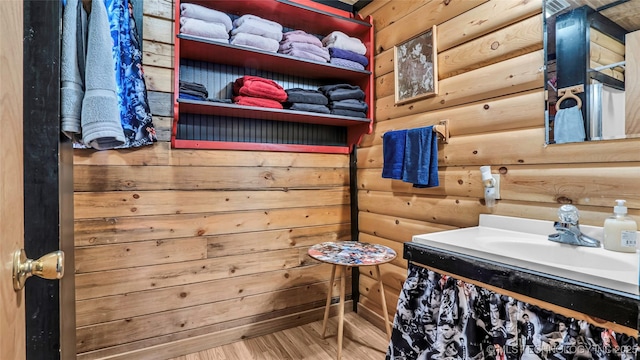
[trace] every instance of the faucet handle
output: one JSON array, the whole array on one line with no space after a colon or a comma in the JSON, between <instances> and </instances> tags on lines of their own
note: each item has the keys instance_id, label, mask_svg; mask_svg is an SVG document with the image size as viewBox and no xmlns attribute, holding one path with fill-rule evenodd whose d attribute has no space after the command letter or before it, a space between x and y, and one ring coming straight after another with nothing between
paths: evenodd
<instances>
[{"instance_id":1,"label":"faucet handle","mask_svg":"<svg viewBox=\"0 0 640 360\"><path fill-rule=\"evenodd\" d=\"M561 206L558 211L559 220L563 223L567 223L573 225L577 225L579 221L579 214L578 210L575 206L568 204Z\"/></svg>"}]
</instances>

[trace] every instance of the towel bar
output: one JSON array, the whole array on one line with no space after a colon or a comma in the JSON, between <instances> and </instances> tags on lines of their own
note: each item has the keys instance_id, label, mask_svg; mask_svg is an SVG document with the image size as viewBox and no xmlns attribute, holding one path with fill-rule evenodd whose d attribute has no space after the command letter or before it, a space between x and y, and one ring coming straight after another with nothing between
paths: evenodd
<instances>
[{"instance_id":1,"label":"towel bar","mask_svg":"<svg viewBox=\"0 0 640 360\"><path fill-rule=\"evenodd\" d=\"M449 126L449 121L450 120L446 119L444 120L440 120L438 125L433 125L432 130L434 132L440 135L441 140L442 139L443 143L448 143L450 137ZM380 137L384 137L383 133Z\"/></svg>"}]
</instances>

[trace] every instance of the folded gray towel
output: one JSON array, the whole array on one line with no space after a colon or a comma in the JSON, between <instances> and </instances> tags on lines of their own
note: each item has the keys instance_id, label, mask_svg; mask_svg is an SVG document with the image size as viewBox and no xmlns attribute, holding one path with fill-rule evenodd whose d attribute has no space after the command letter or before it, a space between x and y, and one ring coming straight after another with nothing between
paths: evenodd
<instances>
[{"instance_id":1,"label":"folded gray towel","mask_svg":"<svg viewBox=\"0 0 640 360\"><path fill-rule=\"evenodd\" d=\"M330 114L330 111L328 107L324 105L315 104L303 103L294 103L289 106L290 111L291 110L310 112L314 112L319 113Z\"/></svg>"},{"instance_id":2,"label":"folded gray towel","mask_svg":"<svg viewBox=\"0 0 640 360\"><path fill-rule=\"evenodd\" d=\"M233 23L235 27L232 29L231 34L235 35L239 33L246 33L263 36L278 41L282 40L283 33L282 32L282 28L279 24L250 15L245 15L237 19Z\"/></svg>"},{"instance_id":3,"label":"folded gray towel","mask_svg":"<svg viewBox=\"0 0 640 360\"><path fill-rule=\"evenodd\" d=\"M289 54L293 51L302 51L313 54L324 59L324 63L330 60L330 55L328 49L311 44L307 43L299 42L291 42L285 41L280 43L279 50L280 53Z\"/></svg>"},{"instance_id":4,"label":"folded gray towel","mask_svg":"<svg viewBox=\"0 0 640 360\"><path fill-rule=\"evenodd\" d=\"M360 87L354 85L346 84L332 84L319 87L318 90L325 94L330 101L337 101L341 100L350 99L364 100L365 94Z\"/></svg>"},{"instance_id":5,"label":"folded gray towel","mask_svg":"<svg viewBox=\"0 0 640 360\"><path fill-rule=\"evenodd\" d=\"M86 32L86 12L83 7L81 2L77 0L68 0L63 13L63 24L61 60L61 129L64 134L71 139L75 139L81 132L81 110L84 93L84 81L80 72L78 56L85 56L83 51L77 51L78 48L84 49L86 44L77 44L78 40L82 41Z\"/></svg>"},{"instance_id":6,"label":"folded gray towel","mask_svg":"<svg viewBox=\"0 0 640 360\"><path fill-rule=\"evenodd\" d=\"M220 23L224 24L226 32L229 32L232 28L232 22L230 17L225 13L219 11L195 4L189 3L181 3L180 7L181 11L181 16L202 20L213 23Z\"/></svg>"},{"instance_id":7,"label":"folded gray towel","mask_svg":"<svg viewBox=\"0 0 640 360\"><path fill-rule=\"evenodd\" d=\"M333 109L329 111L331 112L330 113L334 115L345 116L362 118L366 118L366 113L358 111L349 110L341 109Z\"/></svg>"},{"instance_id":8,"label":"folded gray towel","mask_svg":"<svg viewBox=\"0 0 640 360\"><path fill-rule=\"evenodd\" d=\"M331 57L329 62L334 65L359 70L364 70L365 68L363 65L357 62L346 59L335 57Z\"/></svg>"},{"instance_id":9,"label":"folded gray towel","mask_svg":"<svg viewBox=\"0 0 640 360\"><path fill-rule=\"evenodd\" d=\"M364 112L366 113L368 110L368 106L365 101L354 99L343 99L345 100L333 101L329 104L329 108L333 110L334 109L348 110Z\"/></svg>"},{"instance_id":10,"label":"folded gray towel","mask_svg":"<svg viewBox=\"0 0 640 360\"><path fill-rule=\"evenodd\" d=\"M224 24L205 21L203 20L181 16L180 21L180 33L203 37L214 40L229 40L229 35L225 28Z\"/></svg>"},{"instance_id":11,"label":"folded gray towel","mask_svg":"<svg viewBox=\"0 0 640 360\"><path fill-rule=\"evenodd\" d=\"M230 43L235 45L246 46L274 53L278 50L279 46L279 42L273 39L264 37L262 36L245 33L239 33L234 35L230 39Z\"/></svg>"},{"instance_id":12,"label":"folded gray towel","mask_svg":"<svg viewBox=\"0 0 640 360\"><path fill-rule=\"evenodd\" d=\"M291 88L284 91L287 93L287 102L292 103L303 103L324 105L328 105L328 100L326 96L321 92L317 90L313 90L298 88Z\"/></svg>"},{"instance_id":13,"label":"folded gray towel","mask_svg":"<svg viewBox=\"0 0 640 360\"><path fill-rule=\"evenodd\" d=\"M301 30L296 30L283 33L283 42L302 42L312 44L320 47L324 47L320 39L313 35Z\"/></svg>"},{"instance_id":14,"label":"folded gray towel","mask_svg":"<svg viewBox=\"0 0 640 360\"><path fill-rule=\"evenodd\" d=\"M116 76L112 52L113 42L111 37L109 21L104 1L93 1L89 20L86 65L86 90L82 105L81 119L83 139L85 144L99 150L114 148L125 144L125 138L121 122L117 95Z\"/></svg>"},{"instance_id":15,"label":"folded gray towel","mask_svg":"<svg viewBox=\"0 0 640 360\"><path fill-rule=\"evenodd\" d=\"M284 54L299 58L311 60L326 63L327 59L314 53L308 51L295 49L291 49L287 50L281 51L282 54Z\"/></svg>"}]
</instances>

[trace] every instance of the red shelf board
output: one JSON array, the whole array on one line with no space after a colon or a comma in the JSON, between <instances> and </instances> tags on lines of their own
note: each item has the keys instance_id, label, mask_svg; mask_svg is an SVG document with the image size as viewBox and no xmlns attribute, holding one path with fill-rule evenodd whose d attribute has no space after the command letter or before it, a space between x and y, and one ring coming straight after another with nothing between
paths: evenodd
<instances>
[{"instance_id":1,"label":"red shelf board","mask_svg":"<svg viewBox=\"0 0 640 360\"><path fill-rule=\"evenodd\" d=\"M319 153L346 154L350 154L350 148L345 146L332 146L310 145L282 144L259 143L239 142L224 142L200 140L190 140L174 139L172 144L173 148L182 149L196 149L219 150L236 150L259 151L301 152Z\"/></svg>"},{"instance_id":2,"label":"red shelf board","mask_svg":"<svg viewBox=\"0 0 640 360\"><path fill-rule=\"evenodd\" d=\"M188 35L181 34L177 36L180 40L180 58L244 67L258 70L289 74L293 76L320 79L341 79L348 81L366 80L371 72L345 68L326 63L322 63L293 57L288 55L263 51L209 40Z\"/></svg>"},{"instance_id":3,"label":"red shelf board","mask_svg":"<svg viewBox=\"0 0 640 360\"><path fill-rule=\"evenodd\" d=\"M285 0L274 0L270 1L260 0L195 0L183 2L192 2L220 11L230 14L240 16L247 14L257 14L261 17L278 23L287 28L298 29L305 29L305 31L319 35L326 35L335 30L341 31L350 36L359 37L371 27L371 24L358 19L349 18L308 6Z\"/></svg>"},{"instance_id":4,"label":"red shelf board","mask_svg":"<svg viewBox=\"0 0 640 360\"><path fill-rule=\"evenodd\" d=\"M265 120L329 125L334 126L342 126L346 127L371 123L370 119L348 117L326 114L276 109L240 105L192 100L179 99L178 104L180 114L186 113L212 115Z\"/></svg>"}]
</instances>

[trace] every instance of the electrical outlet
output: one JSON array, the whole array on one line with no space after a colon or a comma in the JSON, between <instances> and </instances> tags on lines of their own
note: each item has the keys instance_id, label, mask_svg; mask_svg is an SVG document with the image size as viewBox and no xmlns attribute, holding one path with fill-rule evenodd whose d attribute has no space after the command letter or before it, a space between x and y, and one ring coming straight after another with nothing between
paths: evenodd
<instances>
[{"instance_id":1,"label":"electrical outlet","mask_svg":"<svg viewBox=\"0 0 640 360\"><path fill-rule=\"evenodd\" d=\"M496 199L501 199L500 194L500 174L492 174L493 177L495 181L495 186L494 184Z\"/></svg>"}]
</instances>

